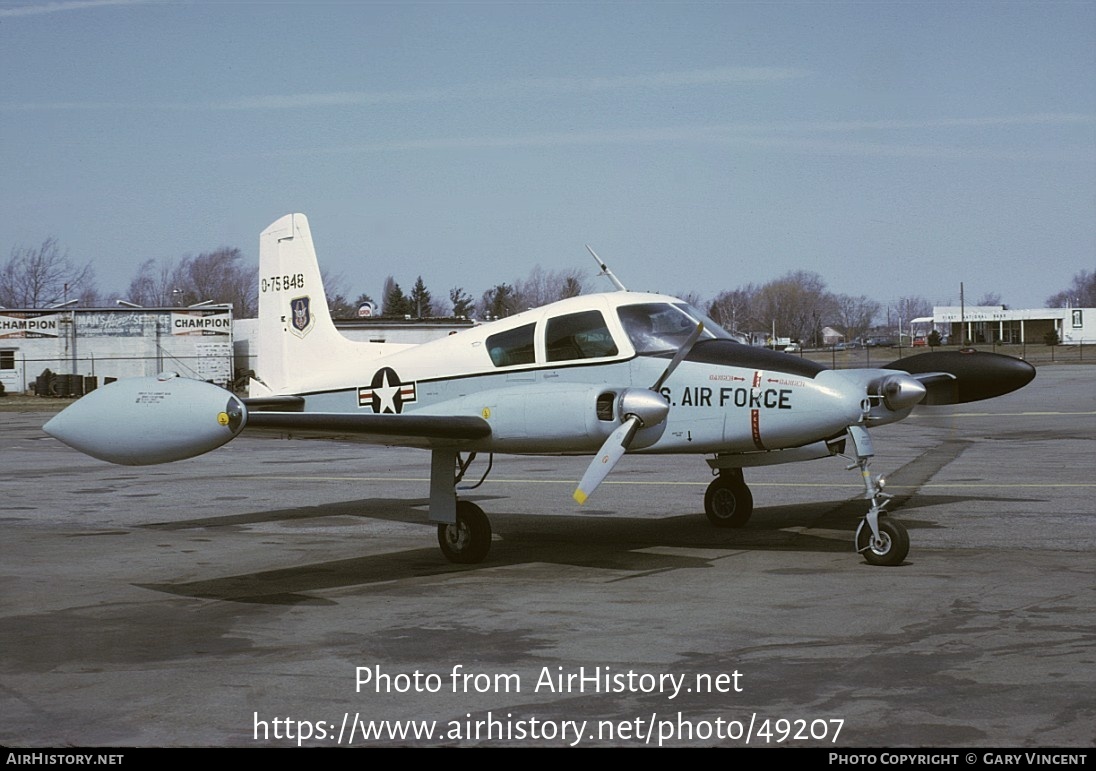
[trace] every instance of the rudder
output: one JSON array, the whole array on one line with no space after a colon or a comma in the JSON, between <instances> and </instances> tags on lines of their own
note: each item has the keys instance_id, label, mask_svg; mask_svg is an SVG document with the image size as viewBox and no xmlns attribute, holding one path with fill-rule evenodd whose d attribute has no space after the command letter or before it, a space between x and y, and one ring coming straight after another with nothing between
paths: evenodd
<instances>
[{"instance_id":1,"label":"rudder","mask_svg":"<svg viewBox=\"0 0 1096 771\"><path fill-rule=\"evenodd\" d=\"M287 393L302 391L328 372L332 362L360 357L364 352L360 346L342 336L335 327L330 314L307 217L299 212L281 217L260 234L259 289L256 376L250 393Z\"/></svg>"}]
</instances>

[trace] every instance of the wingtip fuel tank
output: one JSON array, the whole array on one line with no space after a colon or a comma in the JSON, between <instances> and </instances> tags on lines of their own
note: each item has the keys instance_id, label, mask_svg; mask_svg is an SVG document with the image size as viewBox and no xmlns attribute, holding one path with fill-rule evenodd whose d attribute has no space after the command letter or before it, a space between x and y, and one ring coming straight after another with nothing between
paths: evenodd
<instances>
[{"instance_id":1,"label":"wingtip fuel tank","mask_svg":"<svg viewBox=\"0 0 1096 771\"><path fill-rule=\"evenodd\" d=\"M166 373L160 376L124 379L99 388L75 402L44 425L43 431L67 445L98 459L122 465L151 465L194 457L221 446L236 436L246 424L247 411L241 400L226 390L209 383Z\"/></svg>"},{"instance_id":2,"label":"wingtip fuel tank","mask_svg":"<svg viewBox=\"0 0 1096 771\"><path fill-rule=\"evenodd\" d=\"M921 403L928 406L967 403L1004 395L1027 385L1036 375L1036 369L1024 360L1011 356L969 349L958 351L935 351L906 357L886 365L885 369L900 370L915 376L942 372L951 377L923 379L928 391Z\"/></svg>"}]
</instances>

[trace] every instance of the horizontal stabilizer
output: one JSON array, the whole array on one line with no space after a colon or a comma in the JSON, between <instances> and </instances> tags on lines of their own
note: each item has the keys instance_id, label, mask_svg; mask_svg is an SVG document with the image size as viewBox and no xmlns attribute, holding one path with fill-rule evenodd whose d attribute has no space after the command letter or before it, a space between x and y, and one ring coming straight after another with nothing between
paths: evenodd
<instances>
[{"instance_id":1,"label":"horizontal stabilizer","mask_svg":"<svg viewBox=\"0 0 1096 771\"><path fill-rule=\"evenodd\" d=\"M966 403L996 397L1021 388L1035 377L1035 368L1027 362L1012 356L969 350L957 351L937 351L905 357L886 365L885 369L904 371L912 375L924 385L927 393L921 403L928 406Z\"/></svg>"}]
</instances>

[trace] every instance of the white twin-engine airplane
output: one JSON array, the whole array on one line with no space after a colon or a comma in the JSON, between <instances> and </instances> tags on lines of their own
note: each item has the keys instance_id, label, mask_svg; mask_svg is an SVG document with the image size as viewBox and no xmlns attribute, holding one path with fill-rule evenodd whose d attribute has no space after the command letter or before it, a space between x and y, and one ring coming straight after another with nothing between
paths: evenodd
<instances>
[{"instance_id":1,"label":"white twin-engine airplane","mask_svg":"<svg viewBox=\"0 0 1096 771\"><path fill-rule=\"evenodd\" d=\"M742 469L846 454L861 473L869 508L855 535L855 548L870 564L899 565L909 552L908 531L886 513L882 479L868 472L873 449L867 428L902 420L919 404L952 404L993 397L1022 387L1034 377L1034 368L1019 359L990 353L936 352L906 357L881 368L833 370L799 357L741 344L695 308L671 296L630 292L601 264L619 291L570 298L415 346L353 342L340 335L330 317L307 218L294 213L278 220L261 234L258 356L248 398L241 399L215 385L170 374L122 380L95 390L50 420L43 429L64 443L99 459L126 465L157 464L191 457L213 450L248 429L302 436L352 437L367 442L431 450L430 520L437 523L440 548L451 562L482 562L491 547L491 524L477 504L457 498L457 487L477 453L594 455L573 496L583 504L626 452L703 454L715 477L705 493L705 513L716 527L742 527L754 508Z\"/></svg>"}]
</instances>

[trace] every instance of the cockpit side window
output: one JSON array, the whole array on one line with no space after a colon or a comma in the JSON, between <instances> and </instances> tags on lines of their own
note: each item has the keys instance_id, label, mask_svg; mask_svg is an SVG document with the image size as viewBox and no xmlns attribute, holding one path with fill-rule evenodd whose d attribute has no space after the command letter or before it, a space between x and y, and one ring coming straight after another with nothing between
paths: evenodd
<instances>
[{"instance_id":1,"label":"cockpit side window","mask_svg":"<svg viewBox=\"0 0 1096 771\"><path fill-rule=\"evenodd\" d=\"M517 328L489 336L486 340L487 349L494 366L501 367L535 363L534 336L535 324L528 324Z\"/></svg>"},{"instance_id":2,"label":"cockpit side window","mask_svg":"<svg viewBox=\"0 0 1096 771\"><path fill-rule=\"evenodd\" d=\"M547 323L545 342L548 362L553 362L607 357L617 355L618 349L600 311L593 310L550 318Z\"/></svg>"},{"instance_id":3,"label":"cockpit side window","mask_svg":"<svg viewBox=\"0 0 1096 771\"><path fill-rule=\"evenodd\" d=\"M618 307L618 315L633 346L639 354L663 352L680 348L699 323L703 323L704 329L701 339L724 338L731 337L725 330L705 315L687 304L655 303L643 303Z\"/></svg>"}]
</instances>

